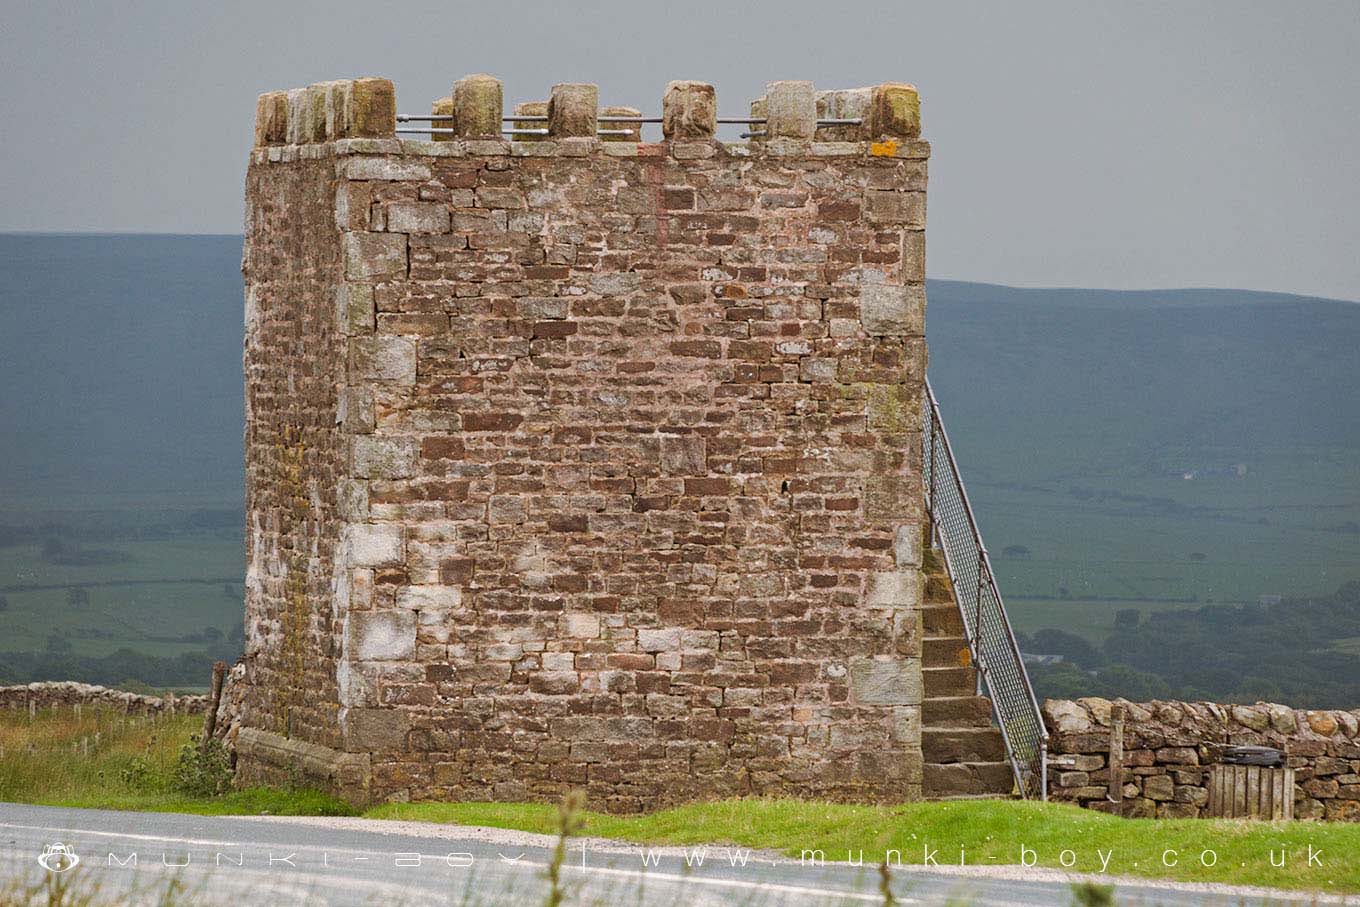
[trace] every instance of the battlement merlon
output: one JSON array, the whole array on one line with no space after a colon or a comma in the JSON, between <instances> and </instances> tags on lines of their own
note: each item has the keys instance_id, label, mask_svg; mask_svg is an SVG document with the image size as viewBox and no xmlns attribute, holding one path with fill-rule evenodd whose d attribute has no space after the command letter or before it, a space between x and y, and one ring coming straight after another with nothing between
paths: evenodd
<instances>
[{"instance_id":1,"label":"battlement merlon","mask_svg":"<svg viewBox=\"0 0 1360 907\"><path fill-rule=\"evenodd\" d=\"M815 91L812 83L803 81L770 82L766 95L751 103L751 118L761 120L748 143L724 143L731 151L743 146L765 146L776 139L774 147L794 154L799 143L831 144L865 142L876 146L865 153L920 160L929 156L929 145L920 140L920 105L916 87L905 83L888 83L862 88ZM369 77L318 83L306 87L261 94L257 103L254 147L296 146L352 139L397 139L398 119L394 88L389 80ZM434 141L467 138L502 141L503 93L501 82L490 75L474 74L456 81L450 95L432 102ZM598 107L598 87L588 83L555 84L548 101L517 104L514 114L533 118L510 121L522 133L541 127L546 138L595 138L600 116L641 115L633 108ZM666 143L713 141L717 126L717 102L713 85L695 81L672 81L663 94L661 123ZM606 137L607 141L641 143L641 128L626 123ZM851 149L821 148L821 154L851 154Z\"/></svg>"},{"instance_id":2,"label":"battlement merlon","mask_svg":"<svg viewBox=\"0 0 1360 907\"><path fill-rule=\"evenodd\" d=\"M355 799L557 799L566 788L585 787L593 805L622 812L712 796L780 794L884 802L919 798L922 782L921 545L927 156L915 88L901 84L818 92L810 82L774 82L752 106L749 141L721 142L714 87L688 80L667 85L661 111L663 142L642 142L637 110L601 105L596 86L569 82L505 115L500 81L475 74L429 105L440 131L426 142L401 135L391 82L362 78L261 95L246 190L247 676L243 723L255 736L237 765L243 782L290 780L295 772Z\"/></svg>"}]
</instances>

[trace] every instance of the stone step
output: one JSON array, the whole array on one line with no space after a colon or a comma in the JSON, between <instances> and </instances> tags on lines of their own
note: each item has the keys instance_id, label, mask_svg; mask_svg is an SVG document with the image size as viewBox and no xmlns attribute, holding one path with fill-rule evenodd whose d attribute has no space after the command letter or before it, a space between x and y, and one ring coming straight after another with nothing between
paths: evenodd
<instances>
[{"instance_id":1,"label":"stone step","mask_svg":"<svg viewBox=\"0 0 1360 907\"><path fill-rule=\"evenodd\" d=\"M933 799L980 798L988 797L1005 798L1013 797L1015 793L1013 772L1008 762L982 762L978 763L928 764L923 765L923 796Z\"/></svg>"},{"instance_id":2,"label":"stone step","mask_svg":"<svg viewBox=\"0 0 1360 907\"><path fill-rule=\"evenodd\" d=\"M971 652L965 639L960 636L933 637L928 635L923 639L922 655L924 667L964 667L971 664Z\"/></svg>"},{"instance_id":3,"label":"stone step","mask_svg":"<svg viewBox=\"0 0 1360 907\"><path fill-rule=\"evenodd\" d=\"M993 716L990 700L986 696L967 695L961 696L927 698L922 705L922 721L925 726L934 727L991 727Z\"/></svg>"},{"instance_id":4,"label":"stone step","mask_svg":"<svg viewBox=\"0 0 1360 907\"><path fill-rule=\"evenodd\" d=\"M954 697L972 695L976 694L976 671L970 667L924 667L922 673L924 698L929 699L943 697Z\"/></svg>"},{"instance_id":5,"label":"stone step","mask_svg":"<svg viewBox=\"0 0 1360 907\"><path fill-rule=\"evenodd\" d=\"M924 605L922 609L922 618L924 637L934 637L962 636L964 632L962 617L957 606L953 602L946 604Z\"/></svg>"},{"instance_id":6,"label":"stone step","mask_svg":"<svg viewBox=\"0 0 1360 907\"><path fill-rule=\"evenodd\" d=\"M923 585L922 600L925 605L942 605L947 604L957 607L956 600L953 595L952 589L946 586L942 587L927 576Z\"/></svg>"},{"instance_id":7,"label":"stone step","mask_svg":"<svg viewBox=\"0 0 1360 907\"><path fill-rule=\"evenodd\" d=\"M924 762L936 764L1005 762L1007 758L1003 739L999 729L990 727L980 728L941 728L923 727L921 733Z\"/></svg>"}]
</instances>

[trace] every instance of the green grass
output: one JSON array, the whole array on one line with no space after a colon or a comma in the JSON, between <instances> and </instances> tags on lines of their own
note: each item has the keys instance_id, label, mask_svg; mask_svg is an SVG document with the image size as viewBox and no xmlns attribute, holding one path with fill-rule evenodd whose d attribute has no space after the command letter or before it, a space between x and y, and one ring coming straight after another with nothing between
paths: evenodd
<instances>
[{"instance_id":1,"label":"green grass","mask_svg":"<svg viewBox=\"0 0 1360 907\"><path fill-rule=\"evenodd\" d=\"M881 862L888 851L899 851L902 864L921 864L927 846L941 865L958 862L961 846L970 865L1019 864L1021 844L1034 853L1038 866L1100 872L1100 850L1111 854L1108 873L1189 882L1206 882L1353 893L1360 892L1360 824L1276 823L1209 820L1126 820L1065 805L994 801L938 802L885 807L845 805L785 800L732 800L684 806L643 816L615 816L586 812L582 834L650 845L725 844L778 851L796 859L806 850L823 850L827 860L857 859L860 850L868 863ZM483 803L391 803L367 811L366 817L499 827L552 835L557 829L557 807L548 805ZM1322 850L1323 867L1306 868L1307 846ZM1179 850L1179 865L1164 867L1161 854L1168 850ZM1208 849L1217 853L1217 866L1201 867L1199 857ZM1285 869L1271 867L1270 853L1289 855ZM1062 851L1075 852L1075 866L1061 866Z\"/></svg>"},{"instance_id":2,"label":"green grass","mask_svg":"<svg viewBox=\"0 0 1360 907\"><path fill-rule=\"evenodd\" d=\"M213 797L188 796L175 788L174 771L182 745L198 739L203 720L197 716L159 717L127 716L111 710L87 708L78 716L69 710L42 711L33 720L24 712L0 710L0 800L44 805L141 811L164 811L203 814L348 815L354 812L346 803L314 790L245 789Z\"/></svg>"},{"instance_id":3,"label":"green grass","mask_svg":"<svg viewBox=\"0 0 1360 907\"><path fill-rule=\"evenodd\" d=\"M918 803L895 806L860 806L786 800L747 799L694 804L640 816L616 816L584 811L581 834L651 845L730 845L781 852L796 859L805 851L823 851L827 861L859 858L877 864L892 850L903 865L920 864L928 847L941 865L958 862L961 847L970 866L1020 863L1022 844L1041 866L1096 872L1101 869L1101 850L1109 855L1108 873L1162 879L1360 893L1360 824L1121 819L1065 805L991 801ZM199 717L149 718L86 708L79 717L69 710L42 712L33 720L24 712L0 711L0 800L58 806L221 815L355 815L355 809L318 791L254 788L212 797L187 796L175 789L174 770L181 745L197 738ZM552 835L560 828L556 805L509 803L393 803L366 810L364 817L507 828ZM1322 850L1323 867L1307 867L1307 846ZM1180 851L1178 866L1162 866L1161 854L1168 849ZM1217 853L1217 866L1201 867L1198 856L1208 849ZM1289 856L1285 868L1272 867L1271 856L1283 847ZM1063 850L1073 850L1076 864L1062 867Z\"/></svg>"},{"instance_id":4,"label":"green grass","mask_svg":"<svg viewBox=\"0 0 1360 907\"><path fill-rule=\"evenodd\" d=\"M42 651L53 632L66 636L76 655L102 656L124 647L155 656L172 656L204 648L202 644L147 637L175 637L215 626L225 636L242 623L242 538L206 535L178 540L114 540L89 543L83 547L120 551L131 559L117 564L78 566L50 564L42 558L40 544L0 547L0 592L9 604L0 614L0 636L7 651ZM3 587L81 583L107 584L126 580L155 582L139 585L97 585L87 588L89 604L77 608L68 603L66 587L4 592ZM232 578L230 596L221 582L161 582L165 580L203 580Z\"/></svg>"}]
</instances>

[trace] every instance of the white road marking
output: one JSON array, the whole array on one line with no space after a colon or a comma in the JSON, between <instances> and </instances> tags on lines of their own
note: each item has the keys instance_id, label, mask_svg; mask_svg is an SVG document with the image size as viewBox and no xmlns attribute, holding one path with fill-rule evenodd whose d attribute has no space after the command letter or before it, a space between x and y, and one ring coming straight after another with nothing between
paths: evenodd
<instances>
[{"instance_id":1,"label":"white road marking","mask_svg":"<svg viewBox=\"0 0 1360 907\"><path fill-rule=\"evenodd\" d=\"M717 878L648 871L582 866L569 862L561 868L572 872L630 879L636 883L665 882L740 889L762 893L794 895L879 903L882 895L832 889L767 882ZM122 832L109 832L77 828L72 826L47 826L0 823L0 828L7 828L60 833L68 835L89 835L119 839L143 840L163 843L239 847L239 842L178 837L171 835L146 835ZM296 849L337 853L362 853L353 849L312 845L296 845ZM517 868L547 870L547 863L517 861L509 864ZM918 904L918 900L907 898L897 898L899 904ZM442 855L420 855L433 860L443 860Z\"/></svg>"}]
</instances>

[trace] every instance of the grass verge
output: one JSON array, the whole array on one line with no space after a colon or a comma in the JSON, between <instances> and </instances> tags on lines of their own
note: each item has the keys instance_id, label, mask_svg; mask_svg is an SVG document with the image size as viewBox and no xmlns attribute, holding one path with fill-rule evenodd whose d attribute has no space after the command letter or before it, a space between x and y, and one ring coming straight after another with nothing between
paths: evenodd
<instances>
[{"instance_id":1,"label":"grass verge","mask_svg":"<svg viewBox=\"0 0 1360 907\"><path fill-rule=\"evenodd\" d=\"M1180 881L1211 882L1360 894L1360 824L1121 819L1064 805L992 801L937 802L876 807L784 800L747 799L693 804L641 816L617 816L581 811L576 833L648 845L725 845L779 851L795 859L817 851L827 860L856 860L921 865L929 855L941 865L958 864L961 852L968 865L1011 865L1029 861L1038 866ZM180 751L201 729L198 717L147 718L88 708L78 716L68 709L41 713L34 719L21 712L0 711L0 801L62 806L204 814L355 815L349 804L314 790L257 788L210 796L192 795L178 786ZM402 803L378 806L363 813L365 817L506 828L553 835L561 831L562 815L555 805L488 803Z\"/></svg>"},{"instance_id":2,"label":"grass verge","mask_svg":"<svg viewBox=\"0 0 1360 907\"><path fill-rule=\"evenodd\" d=\"M68 709L42 711L32 718L25 712L0 711L0 800L58 806L204 814L351 815L355 812L347 803L315 790L256 788L203 797L185 790L178 770L183 746L198 739L203 720L196 716L159 717L129 716L106 709L84 708L79 715Z\"/></svg>"},{"instance_id":3,"label":"grass verge","mask_svg":"<svg viewBox=\"0 0 1360 907\"><path fill-rule=\"evenodd\" d=\"M1211 820L1126 820L1066 805L999 801L934 802L878 807L781 800L747 799L687 805L642 816L615 816L585 812L580 834L654 845L729 844L747 848L776 850L797 860L807 851L821 851L827 860L859 860L861 851L867 865L888 859L906 865L921 865L929 852L940 865L959 864L961 850L968 865L994 866L1033 861L1034 865L1084 872L1106 873L1187 882L1207 882L1344 893L1360 893L1360 824L1306 822L1276 823ZM479 803L393 803L367 810L366 817L502 827L552 835L558 827L558 809L551 805ZM1322 865L1308 865L1309 848Z\"/></svg>"}]
</instances>

